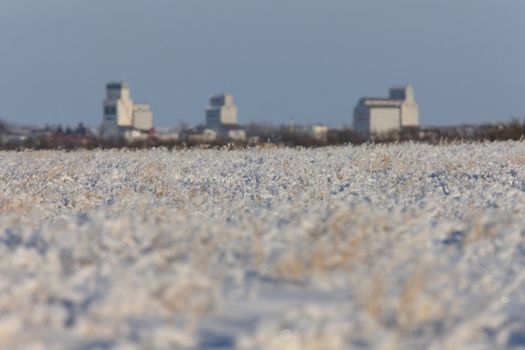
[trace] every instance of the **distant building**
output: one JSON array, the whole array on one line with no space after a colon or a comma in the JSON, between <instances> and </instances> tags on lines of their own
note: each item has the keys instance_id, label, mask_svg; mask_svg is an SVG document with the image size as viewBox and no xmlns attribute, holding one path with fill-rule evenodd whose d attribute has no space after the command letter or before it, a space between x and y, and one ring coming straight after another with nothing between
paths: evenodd
<instances>
[{"instance_id":1,"label":"distant building","mask_svg":"<svg viewBox=\"0 0 525 350\"><path fill-rule=\"evenodd\" d=\"M106 85L106 97L103 103L103 121L100 130L100 137L108 139L140 139L147 138L149 132L153 126L153 116L149 104L134 104L127 83L123 82L113 82Z\"/></svg>"},{"instance_id":2,"label":"distant building","mask_svg":"<svg viewBox=\"0 0 525 350\"><path fill-rule=\"evenodd\" d=\"M153 116L150 105L141 103L143 104L135 104L133 107L133 128L138 130L145 131L149 131L153 126Z\"/></svg>"},{"instance_id":3,"label":"distant building","mask_svg":"<svg viewBox=\"0 0 525 350\"><path fill-rule=\"evenodd\" d=\"M104 111L103 122L106 123L115 124L118 126L131 126L133 119L133 101L131 97L129 88L126 82L120 82L118 83L110 83L106 85L106 98L103 103L104 107Z\"/></svg>"},{"instance_id":4,"label":"distant building","mask_svg":"<svg viewBox=\"0 0 525 350\"><path fill-rule=\"evenodd\" d=\"M220 95L215 95L210 98L209 105L206 110L206 127L210 129L216 130L220 130L223 126L237 126L237 108L233 102L233 96L229 94L222 94Z\"/></svg>"},{"instance_id":5,"label":"distant building","mask_svg":"<svg viewBox=\"0 0 525 350\"><path fill-rule=\"evenodd\" d=\"M242 141L246 139L246 135L245 130L238 126L237 119L237 108L234 104L232 95L228 94L218 94L220 95L215 95L210 98L209 105L206 109L206 128L216 132L216 136L237 141Z\"/></svg>"},{"instance_id":6,"label":"distant building","mask_svg":"<svg viewBox=\"0 0 525 350\"><path fill-rule=\"evenodd\" d=\"M354 111L354 130L361 135L365 137L369 137L375 135L382 135L392 132L398 132L405 128L415 128L419 127L419 113L418 106L414 98L414 90L412 86L391 88L389 98L362 98L359 102Z\"/></svg>"}]
</instances>

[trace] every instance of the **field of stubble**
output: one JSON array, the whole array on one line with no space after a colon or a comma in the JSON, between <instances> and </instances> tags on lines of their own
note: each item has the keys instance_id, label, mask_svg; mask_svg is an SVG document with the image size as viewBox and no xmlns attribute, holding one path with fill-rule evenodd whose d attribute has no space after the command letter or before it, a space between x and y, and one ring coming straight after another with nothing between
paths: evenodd
<instances>
[{"instance_id":1,"label":"field of stubble","mask_svg":"<svg viewBox=\"0 0 525 350\"><path fill-rule=\"evenodd\" d=\"M150 151L0 152L0 349L120 349L282 349L286 350L365 349L525 349L525 142L437 146L409 144L311 149L285 149Z\"/></svg>"}]
</instances>

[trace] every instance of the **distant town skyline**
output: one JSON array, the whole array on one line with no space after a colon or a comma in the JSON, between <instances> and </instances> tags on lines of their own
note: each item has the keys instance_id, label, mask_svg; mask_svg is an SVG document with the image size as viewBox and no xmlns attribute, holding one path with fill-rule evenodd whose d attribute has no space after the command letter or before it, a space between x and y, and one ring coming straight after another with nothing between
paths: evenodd
<instances>
[{"instance_id":1,"label":"distant town skyline","mask_svg":"<svg viewBox=\"0 0 525 350\"><path fill-rule=\"evenodd\" d=\"M361 97L382 95L385 89L397 85L411 84L415 87L422 126L507 121L513 116L525 117L525 47L523 43L525 2L512 0L464 0L460 1L376 0L361 2L338 0L323 2L316 0L268 0L260 3L237 0L168 1L118 0L102 1L35 0L0 2L0 118L22 124L100 125L103 112L104 85L109 81L127 81L137 96L150 103L155 117L155 126L170 126L184 121L193 124L203 123L209 96L221 92L234 94L239 123L288 123L292 118L296 123L311 124L318 122L333 126L352 125L354 108Z\"/></svg>"}]
</instances>

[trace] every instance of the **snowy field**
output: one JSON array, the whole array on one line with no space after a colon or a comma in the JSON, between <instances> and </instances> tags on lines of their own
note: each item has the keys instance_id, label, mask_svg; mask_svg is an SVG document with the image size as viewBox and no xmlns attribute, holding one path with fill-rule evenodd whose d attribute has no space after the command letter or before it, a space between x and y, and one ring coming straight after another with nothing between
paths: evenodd
<instances>
[{"instance_id":1,"label":"snowy field","mask_svg":"<svg viewBox=\"0 0 525 350\"><path fill-rule=\"evenodd\" d=\"M410 144L312 149L191 150L40 152L0 153L0 349L120 349L282 349L286 350L367 349L525 349L525 142L436 146Z\"/></svg>"}]
</instances>

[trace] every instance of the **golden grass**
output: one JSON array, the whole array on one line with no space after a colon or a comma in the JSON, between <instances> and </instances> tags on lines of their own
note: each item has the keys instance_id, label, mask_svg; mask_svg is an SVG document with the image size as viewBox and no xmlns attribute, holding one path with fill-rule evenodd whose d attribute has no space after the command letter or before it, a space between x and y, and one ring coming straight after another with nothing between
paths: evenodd
<instances>
[{"instance_id":1,"label":"golden grass","mask_svg":"<svg viewBox=\"0 0 525 350\"><path fill-rule=\"evenodd\" d=\"M521 167L525 165L525 153L512 153L505 155L504 159L511 164L515 166Z\"/></svg>"},{"instance_id":2,"label":"golden grass","mask_svg":"<svg viewBox=\"0 0 525 350\"><path fill-rule=\"evenodd\" d=\"M347 240L340 240L336 244L334 239L326 241L311 239L311 246L306 249L299 249L290 251L279 259L273 268L276 277L293 281L301 281L315 274L328 274L338 270L344 270L349 268L353 262L366 255L362 247L364 240L364 234L359 234Z\"/></svg>"},{"instance_id":3,"label":"golden grass","mask_svg":"<svg viewBox=\"0 0 525 350\"><path fill-rule=\"evenodd\" d=\"M470 223L466 230L466 235L464 240L464 244L472 244L483 240L496 238L507 226L504 220L500 221L496 224L480 214L472 214L468 220L469 224Z\"/></svg>"},{"instance_id":4,"label":"golden grass","mask_svg":"<svg viewBox=\"0 0 525 350\"><path fill-rule=\"evenodd\" d=\"M392 160L390 156L386 153L382 153L384 154L375 157L370 161L369 166L369 171L384 171L390 169L392 166Z\"/></svg>"},{"instance_id":5,"label":"golden grass","mask_svg":"<svg viewBox=\"0 0 525 350\"><path fill-rule=\"evenodd\" d=\"M399 330L403 333L409 332L413 330L418 326L434 320L442 319L443 313L440 304L435 301L433 296L429 296L425 291L426 286L428 282L425 278L425 273L420 269L412 273L406 281L404 285L398 302L397 311L397 325Z\"/></svg>"},{"instance_id":6,"label":"golden grass","mask_svg":"<svg viewBox=\"0 0 525 350\"><path fill-rule=\"evenodd\" d=\"M214 304L215 297L210 285L209 284L194 280L179 285L167 286L162 286L158 288L154 294L160 301L163 306L169 311L173 313L189 312L191 314L195 316L200 316L210 312Z\"/></svg>"},{"instance_id":7,"label":"golden grass","mask_svg":"<svg viewBox=\"0 0 525 350\"><path fill-rule=\"evenodd\" d=\"M370 285L367 289L365 295L361 297L362 299L361 303L365 311L376 321L380 322L383 316L383 300L385 292L384 278L383 274L379 273L372 278Z\"/></svg>"}]
</instances>

